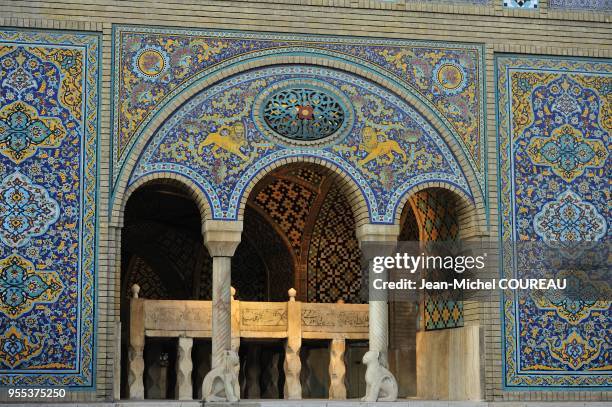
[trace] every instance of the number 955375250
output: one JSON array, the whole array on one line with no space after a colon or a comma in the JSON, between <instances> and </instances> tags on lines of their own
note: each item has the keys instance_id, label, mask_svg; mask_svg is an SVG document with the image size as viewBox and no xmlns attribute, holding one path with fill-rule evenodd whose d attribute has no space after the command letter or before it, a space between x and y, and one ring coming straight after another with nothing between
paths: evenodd
<instances>
[{"instance_id":1,"label":"number 955375250","mask_svg":"<svg viewBox=\"0 0 612 407\"><path fill-rule=\"evenodd\" d=\"M9 388L8 391L8 398L62 398L66 396L66 391L62 388Z\"/></svg>"}]
</instances>

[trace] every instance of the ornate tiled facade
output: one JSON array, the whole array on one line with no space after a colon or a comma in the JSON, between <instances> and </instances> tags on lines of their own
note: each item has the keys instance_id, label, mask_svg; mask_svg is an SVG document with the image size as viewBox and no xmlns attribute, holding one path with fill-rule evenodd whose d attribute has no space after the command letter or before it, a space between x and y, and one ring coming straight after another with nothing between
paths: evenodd
<instances>
[{"instance_id":1,"label":"ornate tiled facade","mask_svg":"<svg viewBox=\"0 0 612 407\"><path fill-rule=\"evenodd\" d=\"M127 321L132 283L141 284L141 298L210 299L212 261L202 243L202 223L209 220L244 221L243 241L232 260L232 280L239 300L287 300L287 287L298 288L297 301L360 302L355 224L396 224L400 204L411 194L403 237L408 240L441 240L499 234L505 250L516 242L531 242L569 257L579 241L594 262L608 259L610 235L610 153L611 103L610 26L611 0L497 0L299 1L255 2L181 1L170 4L151 0L98 2L5 0L0 10L0 209L0 403L8 401L7 388L66 388L66 402L111 401L130 396L116 386L118 368L128 382ZM419 311L428 335L440 338L479 324L482 336L481 393L474 397L488 401L609 400L612 390L609 301L501 292L477 308L461 298L427 297ZM139 223L139 233L130 234L129 203L143 189L161 184L187 187L179 191L166 187L160 195L179 196L192 207L187 216L171 218L157 199L141 215L177 228L174 234ZM529 259L506 250L499 261L502 276L534 276ZM571 290L582 294L600 287L586 273L573 273ZM430 398L448 399L452 386L439 385ZM392 312L391 319L416 329L417 322ZM450 194L436 194L447 187L462 198L449 207ZM432 341L431 352L450 358ZM203 378L202 369L194 362L194 377ZM401 370L412 361L399 358ZM549 266L539 277L556 272ZM121 340L124 354L115 352Z\"/></svg>"},{"instance_id":2,"label":"ornate tiled facade","mask_svg":"<svg viewBox=\"0 0 612 407\"><path fill-rule=\"evenodd\" d=\"M550 58L500 56L497 60L500 163L501 235L503 246L502 272L503 276L526 276L531 269L521 265L531 251L513 255L512 250L522 250L520 245L508 246L509 242L543 242L544 247L572 247L573 256L580 258L575 249L577 243L606 243L597 247L597 252L607 251L610 240L609 220L610 141L612 101L609 96L612 85L612 64L605 61ZM604 387L612 385L610 343L605 333L610 332L611 302L599 300L610 297L583 298L587 285L596 290L603 289L602 282L594 286L585 274L578 298L542 298L534 294L505 291L503 301L504 383L507 388ZM555 266L545 263L544 268L555 271Z\"/></svg>"},{"instance_id":3,"label":"ornate tiled facade","mask_svg":"<svg viewBox=\"0 0 612 407\"><path fill-rule=\"evenodd\" d=\"M296 156L318 158L350 175L365 197L373 223L392 223L400 200L408 190L424 182L433 181L444 182L461 190L470 197L472 193L457 161L443 140L425 119L409 105L382 88L355 76L328 69L302 66L282 66L254 70L231 78L205 90L181 107L160 129L146 147L130 178L132 183L149 174L165 171L180 173L192 179L205 192L210 203L213 217L220 219L237 219L240 202L249 182L263 169L279 160ZM259 93L288 79L299 79L304 83L323 81L343 93L351 100L357 121L345 138L334 143L319 146L287 147L265 137L253 121L253 102Z\"/></svg>"},{"instance_id":4,"label":"ornate tiled facade","mask_svg":"<svg viewBox=\"0 0 612 407\"><path fill-rule=\"evenodd\" d=\"M94 354L96 314L97 190L97 168L99 49L99 36L88 34L2 30L0 34L0 305L0 385L45 387L51 386L92 388L94 382Z\"/></svg>"},{"instance_id":5,"label":"ornate tiled facade","mask_svg":"<svg viewBox=\"0 0 612 407\"><path fill-rule=\"evenodd\" d=\"M292 66L246 71L202 92L173 114L139 158L137 166L130 176L130 184L146 174L162 171L178 171L193 179L208 196L215 219L235 219L241 193L250 179L265 166L283 158L298 154L322 158L350 174L368 199L372 222L390 223L399 195L410 187L430 179L443 180L462 189L471 197L475 192L473 188L484 190L484 168L482 88L482 55L480 47L455 44L435 45L404 41L374 41L353 39L147 29L123 26L115 27L114 130L115 180L129 175L120 175L125 161L153 119L167 103L182 91L195 87L211 75L220 73L226 65L240 66L256 59L307 54L333 62L339 58L357 69L372 70L413 96L421 108L430 112L450 130L451 138L463 148L464 155L480 186L469 186L459 166L443 145L442 139L417 109L402 102L372 83L361 82L351 75L328 69ZM271 90L292 79L313 86L324 87L348 102L347 113L357 121L337 146L307 149L283 146L268 136L259 110L252 107L260 94L275 96ZM173 146L160 140L178 131L193 135ZM363 133L371 140L374 135L382 145L368 161L363 161L375 146L371 143L363 143ZM400 175L407 171L419 174L407 183ZM376 168L384 162L393 163L378 175ZM373 109L374 104L385 105L383 110ZM431 145L420 144L431 136ZM193 139L201 134L211 138Z\"/></svg>"}]
</instances>

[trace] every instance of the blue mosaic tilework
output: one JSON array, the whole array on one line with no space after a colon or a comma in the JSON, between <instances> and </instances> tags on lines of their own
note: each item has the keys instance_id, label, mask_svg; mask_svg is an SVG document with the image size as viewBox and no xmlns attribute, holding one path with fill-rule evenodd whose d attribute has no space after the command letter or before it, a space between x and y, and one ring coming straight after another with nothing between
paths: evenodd
<instances>
[{"instance_id":1,"label":"blue mosaic tilework","mask_svg":"<svg viewBox=\"0 0 612 407\"><path fill-rule=\"evenodd\" d=\"M424 182L437 181L453 185L471 196L467 182L457 162L442 139L425 119L410 106L386 90L359 77L330 69L296 66L280 66L249 71L226 80L201 92L176 111L163 125L146 148L139 160L130 179L130 185L149 173L169 171L187 175L205 191L209 199L213 217L217 219L237 219L241 199L248 183L262 169L276 161L293 156L317 157L330 163L352 177L363 193L373 222L393 223L399 201L409 189ZM342 93L350 103L351 115L355 116L354 124L346 136L327 144L312 146L297 146L278 144L260 129L257 102L259 95L290 79L298 80L307 86L324 83Z\"/></svg>"},{"instance_id":2,"label":"blue mosaic tilework","mask_svg":"<svg viewBox=\"0 0 612 407\"><path fill-rule=\"evenodd\" d=\"M97 153L98 119L99 37L91 34L1 30L0 35L0 386L59 386L75 388L90 388L94 386L95 297L96 271Z\"/></svg>"},{"instance_id":3,"label":"blue mosaic tilework","mask_svg":"<svg viewBox=\"0 0 612 407\"><path fill-rule=\"evenodd\" d=\"M503 0L503 6L507 8L530 9L537 9L538 7L538 0Z\"/></svg>"},{"instance_id":4,"label":"blue mosaic tilework","mask_svg":"<svg viewBox=\"0 0 612 407\"><path fill-rule=\"evenodd\" d=\"M273 57L311 57L337 61L353 65L358 69L370 71L411 92L437 116L450 131L465 153L465 158L474 171L481 190L485 190L484 120L483 54L482 45L299 35L269 34L242 32L219 32L126 26L114 26L113 129L114 181L119 178L123 166L135 143L159 111L184 90L212 74L221 72L230 67L234 70L238 65Z\"/></svg>"},{"instance_id":5,"label":"blue mosaic tilework","mask_svg":"<svg viewBox=\"0 0 612 407\"><path fill-rule=\"evenodd\" d=\"M501 238L504 246L501 262L503 277L534 277L533 267L526 267L524 262L542 258L537 254L538 247L574 247L579 242L610 242L611 233L607 223L610 218L610 141L612 101L609 94L612 87L612 64L608 61L499 56L496 63L497 73L500 167ZM507 389L560 388L601 389L612 384L611 326L612 314L609 301L582 298L560 297L506 290L503 299L504 383ZM591 282L597 275L572 276L570 289L582 293L595 287ZM544 242L517 255L518 246L511 242ZM554 263L544 263L543 271L555 273ZM606 245L599 245L596 251L605 258Z\"/></svg>"}]
</instances>

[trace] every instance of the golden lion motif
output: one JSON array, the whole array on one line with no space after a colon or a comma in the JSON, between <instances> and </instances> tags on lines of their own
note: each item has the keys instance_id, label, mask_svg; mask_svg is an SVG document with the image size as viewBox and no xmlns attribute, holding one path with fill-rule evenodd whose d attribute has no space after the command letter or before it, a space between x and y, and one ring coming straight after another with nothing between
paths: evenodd
<instances>
[{"instance_id":1,"label":"golden lion motif","mask_svg":"<svg viewBox=\"0 0 612 407\"><path fill-rule=\"evenodd\" d=\"M377 133L373 128L366 126L362 132L362 140L359 149L368 152L367 156L363 159L358 161L359 166L365 165L373 160L377 160L380 158L386 158L386 164L391 164L395 158L394 153L400 156L404 162L407 160L406 154L395 140L388 140L386 135L382 133ZM379 140L379 136L382 136L381 140Z\"/></svg>"},{"instance_id":2,"label":"golden lion motif","mask_svg":"<svg viewBox=\"0 0 612 407\"><path fill-rule=\"evenodd\" d=\"M247 160L248 158L240 149L246 145L245 127L242 122L238 122L232 125L223 125L215 132L209 133L207 137L198 145L198 154L202 154L205 146L213 145L212 150L213 155L218 156L219 150L223 150L237 156L243 160Z\"/></svg>"}]
</instances>

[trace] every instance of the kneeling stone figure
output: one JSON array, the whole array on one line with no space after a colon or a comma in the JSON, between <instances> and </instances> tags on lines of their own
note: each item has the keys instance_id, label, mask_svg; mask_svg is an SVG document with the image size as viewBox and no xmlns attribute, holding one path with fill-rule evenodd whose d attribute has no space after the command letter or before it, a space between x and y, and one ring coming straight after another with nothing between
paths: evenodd
<instances>
[{"instance_id":1,"label":"kneeling stone figure","mask_svg":"<svg viewBox=\"0 0 612 407\"><path fill-rule=\"evenodd\" d=\"M366 372L365 376L366 384L366 395L360 400L369 402L382 401L396 401L398 393L398 385L396 380L392 373L381 364L379 358L381 354L377 351L369 351L364 354L362 362L366 365Z\"/></svg>"},{"instance_id":2,"label":"kneeling stone figure","mask_svg":"<svg viewBox=\"0 0 612 407\"><path fill-rule=\"evenodd\" d=\"M221 401L225 401L234 402L239 400L240 396L240 390L238 378L236 372L239 362L239 358L236 352L232 351L224 351L223 358L221 365L213 369L205 376L202 387L202 393L206 402Z\"/></svg>"}]
</instances>

